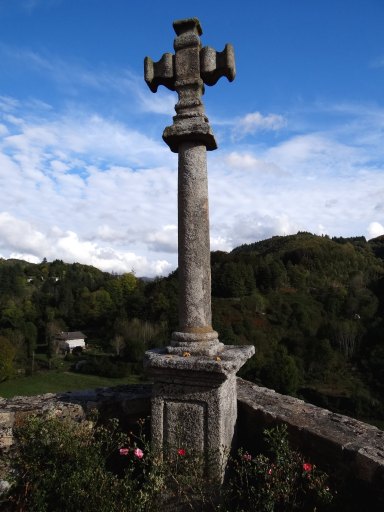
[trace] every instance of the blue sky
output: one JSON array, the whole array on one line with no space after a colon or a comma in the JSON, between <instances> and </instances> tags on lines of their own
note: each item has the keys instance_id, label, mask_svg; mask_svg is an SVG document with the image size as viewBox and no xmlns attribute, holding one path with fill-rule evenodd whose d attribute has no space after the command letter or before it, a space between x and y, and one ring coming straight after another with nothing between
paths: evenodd
<instances>
[{"instance_id":1,"label":"blue sky","mask_svg":"<svg viewBox=\"0 0 384 512\"><path fill-rule=\"evenodd\" d=\"M378 236L384 233L384 38L382 34L384 7L383 0L282 0L194 1L192 11L188 2L119 0L0 0L0 257L15 257L35 261L59 259L91 264L108 271L130 271L149 276L169 273L177 265L177 155L172 154L161 139L163 128L171 123L177 95L163 88L153 95L143 81L143 59L147 54L157 61L164 52L173 51L173 19L198 16L203 29L202 44L221 50L228 41L235 46L237 75L233 84L222 79L213 87L206 87L204 102L220 148L208 155L212 249L229 250L238 245L302 230L333 236Z\"/></svg>"}]
</instances>

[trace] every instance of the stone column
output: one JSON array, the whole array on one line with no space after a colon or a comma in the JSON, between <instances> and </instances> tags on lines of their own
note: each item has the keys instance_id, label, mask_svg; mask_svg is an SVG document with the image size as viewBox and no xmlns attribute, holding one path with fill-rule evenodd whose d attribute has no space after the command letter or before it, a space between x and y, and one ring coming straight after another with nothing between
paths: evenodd
<instances>
[{"instance_id":1,"label":"stone column","mask_svg":"<svg viewBox=\"0 0 384 512\"><path fill-rule=\"evenodd\" d=\"M206 146L193 141L179 144L178 186L178 236L179 242L178 255L180 288L179 319L180 330L185 333L202 334L212 331L211 320L211 287L208 192L206 153Z\"/></svg>"},{"instance_id":2,"label":"stone column","mask_svg":"<svg viewBox=\"0 0 384 512\"><path fill-rule=\"evenodd\" d=\"M195 18L173 22L177 36L174 43L175 55L167 53L155 64L148 56L145 60L145 80L154 93L160 84L177 91L179 97L173 124L164 130L163 138L173 152L178 152L178 213L179 299L179 330L173 333L170 345L163 349L146 352L144 364L147 372L154 380L151 421L152 429L152 442L155 448L164 453L177 451L181 446L200 451L204 454L207 476L219 481L223 479L226 457L231 447L237 415L236 373L254 352L254 346L225 346L219 341L217 332L212 329L211 298L211 283L207 163L206 152L218 148L200 97L204 92L204 83L213 86L222 75L233 81L235 74L233 48L227 44L223 52L217 52L210 47L201 48L200 37L202 33L199 21Z\"/></svg>"},{"instance_id":3,"label":"stone column","mask_svg":"<svg viewBox=\"0 0 384 512\"><path fill-rule=\"evenodd\" d=\"M218 342L218 334L212 328L211 297L211 279L208 194L206 146L199 141L183 141L178 147L179 159L178 172L178 236L179 290L179 331L172 334L171 353L181 353L187 351L191 353L214 354L224 346Z\"/></svg>"}]
</instances>

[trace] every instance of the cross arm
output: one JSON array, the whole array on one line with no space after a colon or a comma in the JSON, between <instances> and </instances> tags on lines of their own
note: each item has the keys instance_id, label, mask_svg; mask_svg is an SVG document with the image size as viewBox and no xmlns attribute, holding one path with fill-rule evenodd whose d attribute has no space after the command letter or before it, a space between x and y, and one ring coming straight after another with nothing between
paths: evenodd
<instances>
[{"instance_id":1,"label":"cross arm","mask_svg":"<svg viewBox=\"0 0 384 512\"><path fill-rule=\"evenodd\" d=\"M201 77L206 85L212 86L224 75L231 83L234 79L236 74L234 50L233 46L231 44L227 44L222 52L218 52L209 46L202 48L200 52L200 57Z\"/></svg>"},{"instance_id":2,"label":"cross arm","mask_svg":"<svg viewBox=\"0 0 384 512\"><path fill-rule=\"evenodd\" d=\"M154 62L150 57L146 57L144 61L144 74L146 82L152 92L156 92L159 85L162 85L173 91L175 90L174 81L175 83L174 70L174 55L166 52L158 62Z\"/></svg>"}]
</instances>

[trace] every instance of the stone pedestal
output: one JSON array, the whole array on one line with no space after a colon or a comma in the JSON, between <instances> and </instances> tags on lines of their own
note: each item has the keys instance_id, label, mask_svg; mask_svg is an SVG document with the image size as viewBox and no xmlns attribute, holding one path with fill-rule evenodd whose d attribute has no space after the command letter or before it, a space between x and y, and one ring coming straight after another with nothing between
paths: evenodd
<instances>
[{"instance_id":1,"label":"stone pedestal","mask_svg":"<svg viewBox=\"0 0 384 512\"><path fill-rule=\"evenodd\" d=\"M215 356L178 355L169 353L167 349L146 351L144 365L148 374L153 377L154 381L151 410L152 443L154 448L165 456L175 454L179 448L200 452L203 457L206 476L215 481L221 482L223 478L227 457L232 445L237 415L237 403L236 374L239 369L254 352L254 346L226 346Z\"/></svg>"}]
</instances>

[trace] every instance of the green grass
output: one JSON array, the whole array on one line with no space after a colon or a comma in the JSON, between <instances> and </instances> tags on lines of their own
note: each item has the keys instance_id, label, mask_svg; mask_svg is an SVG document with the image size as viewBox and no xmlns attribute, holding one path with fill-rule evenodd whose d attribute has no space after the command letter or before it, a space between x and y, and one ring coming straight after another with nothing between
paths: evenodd
<instances>
[{"instance_id":1,"label":"green grass","mask_svg":"<svg viewBox=\"0 0 384 512\"><path fill-rule=\"evenodd\" d=\"M62 371L48 371L46 372L40 372L28 377L21 377L0 383L0 397L6 398L10 398L14 396L30 396L52 392L52 393L96 388L97 387L107 387L116 386L122 384L134 384L140 382L139 377L135 375L131 375L123 378L109 378Z\"/></svg>"}]
</instances>

